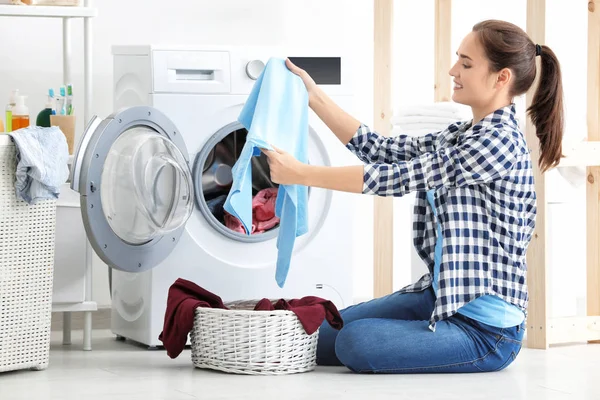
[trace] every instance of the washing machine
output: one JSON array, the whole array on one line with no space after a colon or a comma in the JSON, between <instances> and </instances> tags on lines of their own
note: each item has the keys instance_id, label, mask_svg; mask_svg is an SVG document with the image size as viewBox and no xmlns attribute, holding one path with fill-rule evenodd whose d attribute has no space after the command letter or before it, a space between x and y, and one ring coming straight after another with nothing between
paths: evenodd
<instances>
[{"instance_id":1,"label":"washing machine","mask_svg":"<svg viewBox=\"0 0 600 400\"><path fill-rule=\"evenodd\" d=\"M309 232L296 240L286 283L281 289L275 282L278 224L248 235L236 230L228 221L222 206L231 184L231 169L242 149L247 132L236 119L269 57L289 58L308 71L318 84L343 108L351 113L353 101L350 60L335 52L308 52L271 48L141 46L114 46L113 51L114 112L108 117L95 116L87 125L74 158L71 185L80 195L82 215L88 239L95 253L111 268L112 332L119 337L153 347L162 345L158 338L163 326L169 287L179 278L187 279L229 301L265 298L296 298L311 295L329 299L340 309L352 304L353 241L356 236L352 218L356 195L313 188L309 189L308 208ZM308 162L317 165L350 165L358 162L311 110L309 122ZM252 161L253 195L277 186L271 180L265 156L261 155Z\"/></svg>"}]
</instances>

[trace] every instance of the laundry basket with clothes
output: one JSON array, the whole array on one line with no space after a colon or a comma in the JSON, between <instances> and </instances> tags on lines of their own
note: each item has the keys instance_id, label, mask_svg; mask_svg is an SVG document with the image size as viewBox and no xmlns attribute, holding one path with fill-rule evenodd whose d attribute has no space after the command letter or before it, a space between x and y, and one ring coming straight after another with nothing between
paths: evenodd
<instances>
[{"instance_id":1,"label":"laundry basket with clothes","mask_svg":"<svg viewBox=\"0 0 600 400\"><path fill-rule=\"evenodd\" d=\"M192 347L191 356L195 367L237 374L260 375L283 375L313 371L316 365L316 353L319 330L325 319L332 328L340 330L343 326L343 320L335 305L329 300L309 295L299 299L279 299L275 301L267 298L234 302L225 304L219 296L186 279L178 278L169 289L163 329L158 339L163 342L169 358L177 358L181 353L190 335Z\"/></svg>"},{"instance_id":2,"label":"laundry basket with clothes","mask_svg":"<svg viewBox=\"0 0 600 400\"><path fill-rule=\"evenodd\" d=\"M66 181L68 174L68 153L66 139L58 128L43 128L31 127L0 135L0 227L0 372L24 369L46 369L49 363L49 353L53 280L56 215L56 199L59 194L60 185Z\"/></svg>"}]
</instances>

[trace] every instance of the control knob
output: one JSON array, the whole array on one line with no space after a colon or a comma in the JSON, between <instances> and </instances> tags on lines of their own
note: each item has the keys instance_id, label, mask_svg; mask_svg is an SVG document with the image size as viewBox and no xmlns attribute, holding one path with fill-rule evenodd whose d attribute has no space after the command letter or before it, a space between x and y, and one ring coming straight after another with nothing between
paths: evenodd
<instances>
[{"instance_id":1,"label":"control knob","mask_svg":"<svg viewBox=\"0 0 600 400\"><path fill-rule=\"evenodd\" d=\"M264 69L265 65L261 60L251 60L253 61L248 62L246 66L246 73L250 79L255 80L257 80L260 75Z\"/></svg>"}]
</instances>

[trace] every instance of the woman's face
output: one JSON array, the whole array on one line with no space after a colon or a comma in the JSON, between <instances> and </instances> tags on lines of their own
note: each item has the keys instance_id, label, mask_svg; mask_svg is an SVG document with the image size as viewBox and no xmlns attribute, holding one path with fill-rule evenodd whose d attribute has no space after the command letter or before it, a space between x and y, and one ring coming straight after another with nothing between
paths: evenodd
<instances>
[{"instance_id":1,"label":"woman's face","mask_svg":"<svg viewBox=\"0 0 600 400\"><path fill-rule=\"evenodd\" d=\"M483 48L475 33L471 32L464 38L457 51L458 59L448 73L453 77L454 85L452 99L456 102L475 108L485 108L492 100L496 93L495 88L496 79L497 74L490 73L489 62L485 56Z\"/></svg>"}]
</instances>

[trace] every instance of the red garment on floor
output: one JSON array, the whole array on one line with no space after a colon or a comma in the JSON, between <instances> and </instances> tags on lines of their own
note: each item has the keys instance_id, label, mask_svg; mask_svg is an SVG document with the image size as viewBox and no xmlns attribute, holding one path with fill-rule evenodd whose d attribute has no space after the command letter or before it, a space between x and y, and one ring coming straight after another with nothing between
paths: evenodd
<instances>
[{"instance_id":1,"label":"red garment on floor","mask_svg":"<svg viewBox=\"0 0 600 400\"><path fill-rule=\"evenodd\" d=\"M252 210L253 214L252 221L251 234L256 234L263 233L277 225L281 220L275 216L275 208L278 190L277 188L268 188L260 191L255 195L252 201ZM226 212L225 213L225 225L232 230L244 234L245 230L240 220L234 216Z\"/></svg>"},{"instance_id":2,"label":"red garment on floor","mask_svg":"<svg viewBox=\"0 0 600 400\"><path fill-rule=\"evenodd\" d=\"M169 289L163 329L159 336L159 340L162 341L169 357L176 358L184 349L189 333L193 327L195 311L196 307L204 307L228 309L223 303L220 297L200 287L192 282L179 278ZM307 334L313 334L325 320L335 329L342 329L343 321L339 312L333 302L314 296L308 296L303 298L288 301L281 299L274 304L268 299L264 298L257 303L254 309L256 311L287 310L295 313Z\"/></svg>"},{"instance_id":3,"label":"red garment on floor","mask_svg":"<svg viewBox=\"0 0 600 400\"><path fill-rule=\"evenodd\" d=\"M221 298L191 282L183 279L177 279L169 289L163 329L158 338L163 342L168 355L172 358L176 358L182 351L186 344L189 332L192 330L193 326L195 310L198 307L225 308Z\"/></svg>"}]
</instances>

